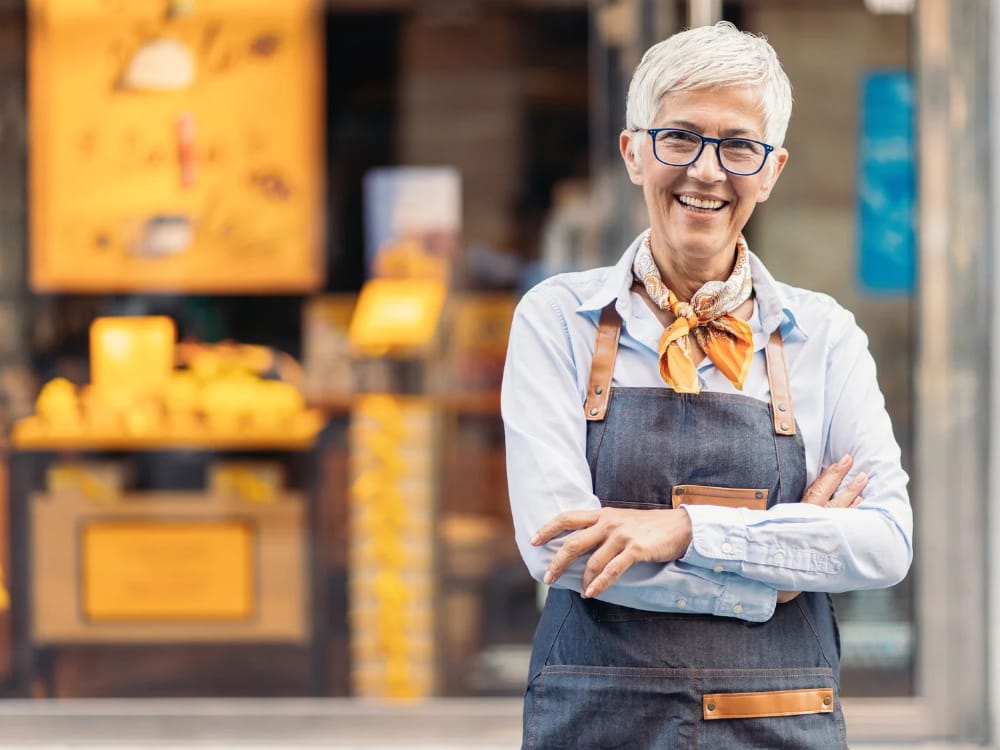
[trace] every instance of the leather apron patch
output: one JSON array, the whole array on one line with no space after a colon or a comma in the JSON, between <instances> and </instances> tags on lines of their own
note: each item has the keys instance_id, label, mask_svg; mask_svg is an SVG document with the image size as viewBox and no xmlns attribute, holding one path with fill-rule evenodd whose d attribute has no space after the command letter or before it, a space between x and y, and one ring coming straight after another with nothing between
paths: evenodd
<instances>
[{"instance_id":1,"label":"leather apron patch","mask_svg":"<svg viewBox=\"0 0 1000 750\"><path fill-rule=\"evenodd\" d=\"M735 488L687 484L674 486L671 493L672 505L676 510L681 504L694 505L705 505L724 506L734 508L746 508L756 510L763 510L767 509L768 489L742 488Z\"/></svg>"},{"instance_id":2,"label":"leather apron patch","mask_svg":"<svg viewBox=\"0 0 1000 750\"><path fill-rule=\"evenodd\" d=\"M834 707L833 689L813 689L788 690L740 693L725 693L707 694L703 696L703 718L707 720L724 719L739 719L786 716L832 712Z\"/></svg>"}]
</instances>

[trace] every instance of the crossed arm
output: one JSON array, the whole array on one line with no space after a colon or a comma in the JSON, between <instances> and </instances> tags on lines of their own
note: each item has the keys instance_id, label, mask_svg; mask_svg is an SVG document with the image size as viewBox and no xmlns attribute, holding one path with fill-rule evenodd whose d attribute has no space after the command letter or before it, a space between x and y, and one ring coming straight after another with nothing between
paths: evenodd
<instances>
[{"instance_id":1,"label":"crossed arm","mask_svg":"<svg viewBox=\"0 0 1000 750\"><path fill-rule=\"evenodd\" d=\"M683 557L693 541L692 523L686 508L638 510L606 507L599 509L561 512L541 527L531 540L532 545L541 546L568 532L542 578L545 583L554 584L574 561L586 556L581 592L584 597L597 597L622 577L629 568L639 562L668 563ZM865 473L857 473L846 485L841 486L853 463L851 455L845 455L841 460L827 468L806 490L801 502L825 508L848 509L858 506L863 500L862 493L869 479ZM788 602L797 595L799 591L778 591L777 603Z\"/></svg>"}]
</instances>

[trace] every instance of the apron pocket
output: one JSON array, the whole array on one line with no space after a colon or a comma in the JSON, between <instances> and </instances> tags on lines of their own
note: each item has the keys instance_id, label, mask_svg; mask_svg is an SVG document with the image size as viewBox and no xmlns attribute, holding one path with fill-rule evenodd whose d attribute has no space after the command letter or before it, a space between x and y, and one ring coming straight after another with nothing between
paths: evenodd
<instances>
[{"instance_id":1,"label":"apron pocket","mask_svg":"<svg viewBox=\"0 0 1000 750\"><path fill-rule=\"evenodd\" d=\"M823 669L790 669L786 670L735 670L726 677L707 673L700 681L701 715L696 746L700 750L715 750L726 747L748 750L847 750L843 720L831 671Z\"/></svg>"},{"instance_id":2,"label":"apron pocket","mask_svg":"<svg viewBox=\"0 0 1000 750\"><path fill-rule=\"evenodd\" d=\"M673 670L605 667L582 665L548 665L531 684L525 702L523 750L594 750L650 748L694 748L700 709L694 680L688 677L677 678L669 674Z\"/></svg>"}]
</instances>

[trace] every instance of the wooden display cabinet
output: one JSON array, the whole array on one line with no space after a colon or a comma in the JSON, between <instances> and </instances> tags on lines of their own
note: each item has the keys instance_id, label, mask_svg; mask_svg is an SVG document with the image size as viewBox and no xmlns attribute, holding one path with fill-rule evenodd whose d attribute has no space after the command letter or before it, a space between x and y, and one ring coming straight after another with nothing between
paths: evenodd
<instances>
[{"instance_id":1,"label":"wooden display cabinet","mask_svg":"<svg viewBox=\"0 0 1000 750\"><path fill-rule=\"evenodd\" d=\"M342 525L337 520L343 505L345 422L334 420L312 445L283 449L214 447L126 450L83 445L72 451L14 450L10 460L11 584L15 693L57 697L153 696L262 696L345 694L347 679L346 636L338 625L346 608ZM280 471L285 479L272 495L253 494L253 480L240 492L219 481L218 467ZM84 482L73 486L73 472L88 464L92 467L116 466L125 487L102 493ZM63 469L64 480L53 485L52 469Z\"/></svg>"}]
</instances>

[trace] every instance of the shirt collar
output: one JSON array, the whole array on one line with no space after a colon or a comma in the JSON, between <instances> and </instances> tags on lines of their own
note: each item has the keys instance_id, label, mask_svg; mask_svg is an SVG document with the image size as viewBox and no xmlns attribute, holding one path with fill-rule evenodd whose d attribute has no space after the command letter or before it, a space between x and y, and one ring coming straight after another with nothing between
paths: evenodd
<instances>
[{"instance_id":1,"label":"shirt collar","mask_svg":"<svg viewBox=\"0 0 1000 750\"><path fill-rule=\"evenodd\" d=\"M576 311L582 313L599 311L615 300L616 308L623 319L628 319L627 313L630 309L629 294L633 281L633 275L632 268L638 249L648 230L639 235L630 245L623 255L613 267L609 267L594 292L583 300Z\"/></svg>"},{"instance_id":2,"label":"shirt collar","mask_svg":"<svg viewBox=\"0 0 1000 750\"><path fill-rule=\"evenodd\" d=\"M751 250L748 255L761 328L768 335L778 328L785 340L805 339L809 337L798 323L793 308L776 281L758 257ZM637 236L616 264L608 268L594 292L583 300L577 309L577 313L588 313L601 310L612 302L616 303L616 309L624 321L630 318L630 298L629 294L633 281L632 267L640 244L649 230L645 230Z\"/></svg>"},{"instance_id":3,"label":"shirt collar","mask_svg":"<svg viewBox=\"0 0 1000 750\"><path fill-rule=\"evenodd\" d=\"M788 300L781 288L762 262L753 252L749 252L749 260L755 295L757 301L760 321L763 331L768 334L779 328L784 340L808 339L808 334L798 323L793 306Z\"/></svg>"}]
</instances>

